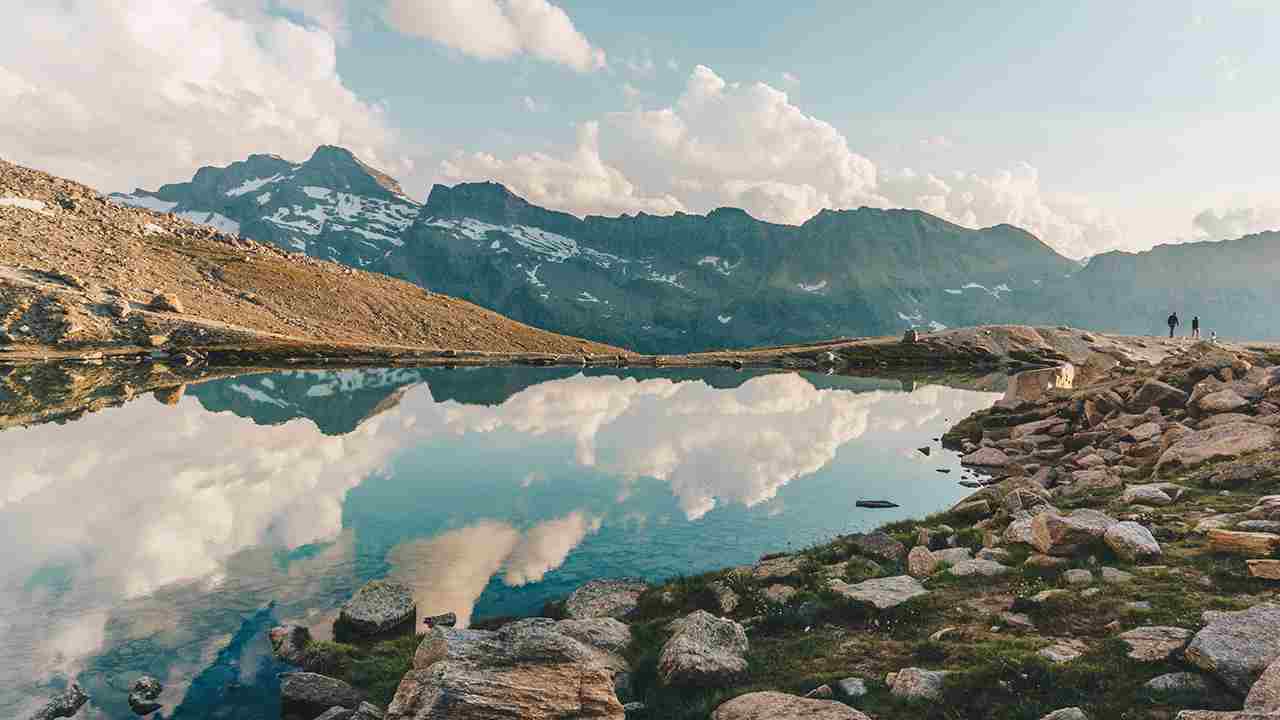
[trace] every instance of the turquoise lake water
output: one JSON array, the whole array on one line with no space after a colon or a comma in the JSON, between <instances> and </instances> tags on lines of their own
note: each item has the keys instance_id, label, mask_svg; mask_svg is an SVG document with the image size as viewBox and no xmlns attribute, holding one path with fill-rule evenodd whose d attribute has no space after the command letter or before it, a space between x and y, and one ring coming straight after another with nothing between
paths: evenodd
<instances>
[{"instance_id":1,"label":"turquoise lake water","mask_svg":"<svg viewBox=\"0 0 1280 720\"><path fill-rule=\"evenodd\" d=\"M884 380L784 373L592 371L492 368L277 373L250 375L191 386L175 407L144 398L70 422L0 432L0 540L7 549L0 560L0 717L25 717L71 679L81 683L93 698L77 718L130 718L126 688L142 672L164 681L162 718L278 718L274 662L266 631L280 622L303 622L323 637L341 603L368 579L389 577L414 587L420 615L455 612L464 623L480 617L531 613L595 576L634 576L657 579L753 562L760 556L941 509L965 495L957 457L934 442L955 421L996 401L998 394ZM902 507L890 510L856 509L857 499L890 499Z\"/></svg>"}]
</instances>

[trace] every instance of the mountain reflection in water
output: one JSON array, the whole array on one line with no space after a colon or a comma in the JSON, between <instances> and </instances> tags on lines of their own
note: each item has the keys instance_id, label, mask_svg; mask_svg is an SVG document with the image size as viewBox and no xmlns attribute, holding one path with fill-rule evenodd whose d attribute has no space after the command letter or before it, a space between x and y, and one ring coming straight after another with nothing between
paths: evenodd
<instances>
[{"instance_id":1,"label":"mountain reflection in water","mask_svg":"<svg viewBox=\"0 0 1280 720\"><path fill-rule=\"evenodd\" d=\"M274 622L295 621L320 626L367 579L391 576L415 588L421 615L455 612L464 623L476 616L530 612L592 577L628 575L658 578L751 562L760 555L941 508L965 494L955 477L933 471L958 465L950 453L916 453L958 418L995 401L999 395L928 385L906 392L899 381L725 371L618 372L494 368L467 370L300 371L240 376L191 386L175 407L139 400L62 425L48 424L0 432L0 540L10 549L0 563L0 716L25 717L66 681L78 680L94 698L83 717L128 718L127 684L144 671L166 682L164 718L274 718L274 663L264 633ZM854 508L858 498L892 499L903 507L886 512Z\"/></svg>"}]
</instances>

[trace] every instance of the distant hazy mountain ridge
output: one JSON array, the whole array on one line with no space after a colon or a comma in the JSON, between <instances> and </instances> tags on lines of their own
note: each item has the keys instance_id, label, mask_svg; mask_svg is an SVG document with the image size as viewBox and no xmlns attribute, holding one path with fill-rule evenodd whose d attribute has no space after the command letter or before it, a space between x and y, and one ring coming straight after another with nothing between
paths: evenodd
<instances>
[{"instance_id":1,"label":"distant hazy mountain ridge","mask_svg":"<svg viewBox=\"0 0 1280 720\"><path fill-rule=\"evenodd\" d=\"M1108 252L1084 266L1058 254L1030 233L1009 225L970 230L918 210L825 210L798 227L760 221L737 209L721 208L704 215L580 217L535 206L496 182L436 185L422 206L405 197L396 181L339 148L321 147L306 163L293 164L271 155L257 155L224 168L202 168L190 182L115 197L121 200L167 210L290 249L397 276L441 292L461 296L528 324L648 351L678 352L716 347L757 345L853 335L894 334L913 326L928 329L989 323L1069 324L1124 332L1157 332L1170 309L1212 317L1223 335L1274 337L1268 304L1278 299L1271 281L1280 262L1280 241L1271 233L1231 243L1168 246L1138 255Z\"/></svg>"}]
</instances>

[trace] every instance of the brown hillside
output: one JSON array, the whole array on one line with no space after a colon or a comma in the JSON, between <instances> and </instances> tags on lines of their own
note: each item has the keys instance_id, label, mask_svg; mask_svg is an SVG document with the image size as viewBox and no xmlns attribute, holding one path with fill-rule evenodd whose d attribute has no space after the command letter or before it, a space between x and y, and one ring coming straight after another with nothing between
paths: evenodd
<instances>
[{"instance_id":1,"label":"brown hillside","mask_svg":"<svg viewBox=\"0 0 1280 720\"><path fill-rule=\"evenodd\" d=\"M617 348L538 330L461 300L424 290L408 283L231 236L167 214L117 205L83 185L0 160L0 344L79 348L149 345L153 335L186 345L291 345L299 342L476 350L510 353L617 353ZM147 307L158 293L171 293L181 301L182 313L154 311Z\"/></svg>"}]
</instances>

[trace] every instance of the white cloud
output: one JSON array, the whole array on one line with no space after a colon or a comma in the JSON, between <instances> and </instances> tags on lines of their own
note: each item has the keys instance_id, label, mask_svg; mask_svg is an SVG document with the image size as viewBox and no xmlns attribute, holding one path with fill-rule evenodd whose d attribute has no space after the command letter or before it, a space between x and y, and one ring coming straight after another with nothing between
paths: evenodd
<instances>
[{"instance_id":1,"label":"white cloud","mask_svg":"<svg viewBox=\"0 0 1280 720\"><path fill-rule=\"evenodd\" d=\"M542 581L547 573L561 566L570 552L580 544L587 535L597 532L602 524L600 518L591 517L579 511L575 511L561 518L550 520L535 526L526 533L522 542L507 560L504 581L507 585L515 587Z\"/></svg>"},{"instance_id":2,"label":"white cloud","mask_svg":"<svg viewBox=\"0 0 1280 720\"><path fill-rule=\"evenodd\" d=\"M344 37L348 29L348 0L277 0L281 7L300 15L338 37Z\"/></svg>"},{"instance_id":3,"label":"white cloud","mask_svg":"<svg viewBox=\"0 0 1280 720\"><path fill-rule=\"evenodd\" d=\"M799 82L799 78L795 75L793 73L784 71L780 76L783 82L790 84L796 84Z\"/></svg>"},{"instance_id":4,"label":"white cloud","mask_svg":"<svg viewBox=\"0 0 1280 720\"><path fill-rule=\"evenodd\" d=\"M1207 209L1197 214L1193 220L1193 225L1198 236L1193 240L1221 240L1234 239L1259 232L1280 230L1280 207L1271 206L1243 207L1223 209Z\"/></svg>"},{"instance_id":5,"label":"white cloud","mask_svg":"<svg viewBox=\"0 0 1280 720\"><path fill-rule=\"evenodd\" d=\"M188 176L196 166L232 162L265 148L288 157L304 158L320 143L344 144L366 160L393 172L408 169L395 154L396 139L381 108L360 98L343 83L336 70L336 42L331 32L313 23L306 26L259 12L227 12L218 4L194 0L101 2L74 0L69 2L29 4L0 28L0 153L8 159L78 179L104 190L129 189L134 185L153 186Z\"/></svg>"},{"instance_id":6,"label":"white cloud","mask_svg":"<svg viewBox=\"0 0 1280 720\"><path fill-rule=\"evenodd\" d=\"M965 172L938 174L901 170L883 173L872 160L854 151L845 135L829 123L803 112L784 92L764 83L729 83L705 66L695 67L684 90L671 106L653 109L637 107L607 115L585 144L581 136L576 152L565 159L549 153L525 154L508 161L480 153L446 162L444 176L459 179L496 179L536 202L579 214L598 213L613 208L668 212L684 208L701 213L725 205L742 207L758 219L799 225L823 209L848 209L862 206L918 208L970 228L1009 223L1028 229L1064 255L1080 258L1124 243L1118 221L1080 199L1044 191L1037 169L1024 162L988 174ZM575 193L560 191L577 172L609 181L589 181L591 192ZM937 149L951 144L947 137L935 136L921 143ZM629 106L641 99L637 93L627 93Z\"/></svg>"},{"instance_id":7,"label":"white cloud","mask_svg":"<svg viewBox=\"0 0 1280 720\"><path fill-rule=\"evenodd\" d=\"M579 125L577 147L571 155L561 158L543 153L528 153L504 160L487 153L456 154L453 158L442 163L441 174L444 179L455 182L497 180L532 202L557 208L566 208L579 213L615 214L641 211L658 214L668 214L685 208L673 195L645 196L617 169L608 165L601 159L599 151L599 125L593 121Z\"/></svg>"},{"instance_id":8,"label":"white cloud","mask_svg":"<svg viewBox=\"0 0 1280 720\"><path fill-rule=\"evenodd\" d=\"M941 135L935 135L920 139L919 144L923 149L943 149L951 147L953 143L948 137Z\"/></svg>"},{"instance_id":9,"label":"white cloud","mask_svg":"<svg viewBox=\"0 0 1280 720\"><path fill-rule=\"evenodd\" d=\"M548 106L546 102L528 95L527 95L522 98L522 103L526 110L530 112L537 113L547 112Z\"/></svg>"},{"instance_id":10,"label":"white cloud","mask_svg":"<svg viewBox=\"0 0 1280 720\"><path fill-rule=\"evenodd\" d=\"M564 65L581 73L606 67L606 56L603 50L593 47L586 37L578 31L565 11L546 0L437 0L430 2L415 0L389 0L385 15L389 24L402 33L426 38L469 56L484 60L506 59L525 53L543 60Z\"/></svg>"},{"instance_id":11,"label":"white cloud","mask_svg":"<svg viewBox=\"0 0 1280 720\"><path fill-rule=\"evenodd\" d=\"M652 57L647 50L643 54L638 57L630 57L623 61L623 65L632 73L640 77L651 78L656 74L656 65Z\"/></svg>"}]
</instances>

